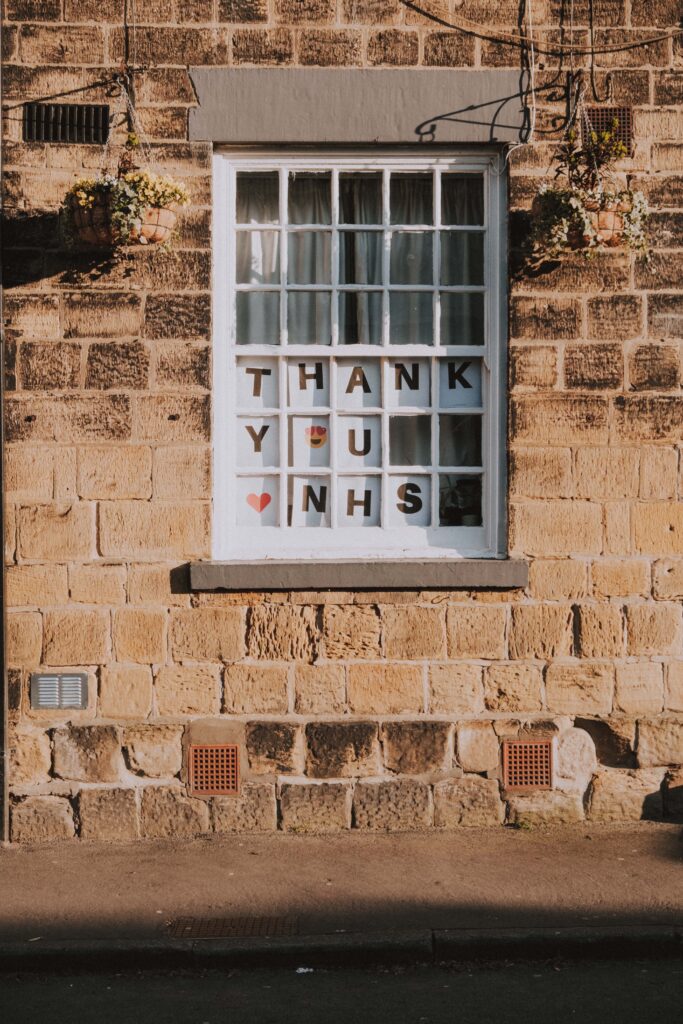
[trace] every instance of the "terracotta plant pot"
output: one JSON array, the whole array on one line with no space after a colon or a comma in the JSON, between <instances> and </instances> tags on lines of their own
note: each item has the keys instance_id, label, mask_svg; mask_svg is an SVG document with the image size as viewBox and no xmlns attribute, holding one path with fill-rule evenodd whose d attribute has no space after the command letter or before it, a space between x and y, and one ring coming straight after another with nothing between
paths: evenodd
<instances>
[{"instance_id":1,"label":"terracotta plant pot","mask_svg":"<svg viewBox=\"0 0 683 1024\"><path fill-rule=\"evenodd\" d=\"M129 240L138 242L142 244L160 244L169 240L176 224L176 216L175 209L171 207L148 207L144 211L141 219L136 222L131 232Z\"/></svg>"},{"instance_id":2,"label":"terracotta plant pot","mask_svg":"<svg viewBox=\"0 0 683 1024\"><path fill-rule=\"evenodd\" d=\"M109 247L115 243L115 234L112 230L110 204L104 196L98 196L91 207L81 207L75 200L71 200L71 211L74 234L80 242L90 246Z\"/></svg>"}]
</instances>

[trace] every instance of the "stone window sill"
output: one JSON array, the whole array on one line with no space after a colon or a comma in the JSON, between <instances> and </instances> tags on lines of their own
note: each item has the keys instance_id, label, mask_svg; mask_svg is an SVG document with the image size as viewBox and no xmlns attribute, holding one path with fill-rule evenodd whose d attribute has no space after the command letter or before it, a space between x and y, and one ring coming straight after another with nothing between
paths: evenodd
<instances>
[{"instance_id":1,"label":"stone window sill","mask_svg":"<svg viewBox=\"0 0 683 1024\"><path fill-rule=\"evenodd\" d=\"M528 562L521 559L447 559L386 560L374 562L345 560L327 562L279 561L213 561L195 562L190 565L190 590L195 591L240 591L343 590L440 589L514 589L527 587L528 581Z\"/></svg>"}]
</instances>

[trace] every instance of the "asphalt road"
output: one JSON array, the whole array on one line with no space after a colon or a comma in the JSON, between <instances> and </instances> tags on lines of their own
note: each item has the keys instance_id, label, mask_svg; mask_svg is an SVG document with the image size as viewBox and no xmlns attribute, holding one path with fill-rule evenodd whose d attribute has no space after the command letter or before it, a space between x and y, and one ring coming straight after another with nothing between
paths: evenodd
<instances>
[{"instance_id":1,"label":"asphalt road","mask_svg":"<svg viewBox=\"0 0 683 1024\"><path fill-rule=\"evenodd\" d=\"M536 964L447 968L419 967L374 970L306 971L298 970L131 974L50 976L0 976L0 1019L7 1024L207 1024L461 1024L647 1024L666 1024L680 1021L683 992L683 957L677 960L581 964Z\"/></svg>"}]
</instances>

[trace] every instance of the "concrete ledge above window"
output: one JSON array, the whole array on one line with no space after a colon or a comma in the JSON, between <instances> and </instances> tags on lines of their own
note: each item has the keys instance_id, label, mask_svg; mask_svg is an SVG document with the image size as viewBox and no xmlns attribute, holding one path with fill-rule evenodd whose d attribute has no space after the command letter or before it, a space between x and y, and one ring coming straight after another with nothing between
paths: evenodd
<instances>
[{"instance_id":1,"label":"concrete ledge above window","mask_svg":"<svg viewBox=\"0 0 683 1024\"><path fill-rule=\"evenodd\" d=\"M458 589L514 589L527 587L528 581L528 562L520 559L446 559L442 558L375 562L346 560L308 563L301 561L213 561L192 563L190 567L190 586L193 591L323 590Z\"/></svg>"}]
</instances>

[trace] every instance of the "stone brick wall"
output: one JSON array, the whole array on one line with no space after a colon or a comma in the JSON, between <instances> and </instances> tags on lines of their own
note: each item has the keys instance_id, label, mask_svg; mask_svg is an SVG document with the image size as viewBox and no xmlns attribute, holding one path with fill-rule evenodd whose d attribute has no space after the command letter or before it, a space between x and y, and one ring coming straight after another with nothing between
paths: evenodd
<instances>
[{"instance_id":1,"label":"stone brick wall","mask_svg":"<svg viewBox=\"0 0 683 1024\"><path fill-rule=\"evenodd\" d=\"M179 837L208 831L444 828L523 821L614 820L683 813L683 513L681 351L683 328L683 37L599 57L598 86L612 73L613 102L634 105L635 153L621 168L652 203L650 263L616 252L564 260L555 270L510 281L509 552L530 559L529 590L510 592L191 594L184 564L209 555L211 504L210 429L210 149L187 141L187 118L194 101L188 65L433 66L519 67L519 49L445 30L393 0L138 0L135 39L137 108L158 165L188 182L193 202L170 253L131 252L109 266L59 248L56 210L73 175L99 168L97 147L22 143L21 103L46 97L107 102L123 113L109 82L123 55L123 0L6 0L3 4L6 425L5 485L12 839ZM232 723L244 745L246 780L239 798L194 799L187 796L183 749L189 723L205 718ZM561 91L540 96L535 140L512 153L510 171L513 240L550 161L553 133L564 109ZM500 740L517 736L554 736L557 762L555 791L515 797L500 791ZM596 43L638 41L679 24L680 0L595 0ZM91 702L80 713L30 710L28 676L38 668L87 671ZM457 0L450 8L483 26L515 30L517 0ZM554 42L568 7L559 0L533 0L539 39ZM588 5L576 0L574 39L588 44ZM557 74L557 57L541 57L539 82Z\"/></svg>"}]
</instances>

